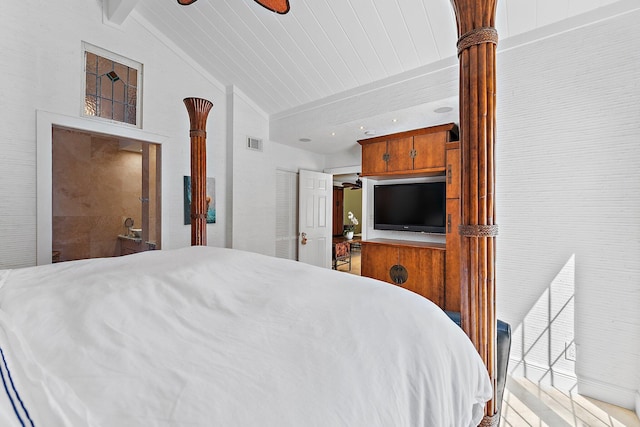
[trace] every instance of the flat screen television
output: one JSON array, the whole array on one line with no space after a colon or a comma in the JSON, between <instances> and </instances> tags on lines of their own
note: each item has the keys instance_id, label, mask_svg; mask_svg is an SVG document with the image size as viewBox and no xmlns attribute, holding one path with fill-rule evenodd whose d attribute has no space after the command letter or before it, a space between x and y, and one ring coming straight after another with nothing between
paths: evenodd
<instances>
[{"instance_id":1,"label":"flat screen television","mask_svg":"<svg viewBox=\"0 0 640 427\"><path fill-rule=\"evenodd\" d=\"M426 183L410 183L383 185L374 185L374 229L383 230L396 230L445 234L446 200L445 182L428 182Z\"/></svg>"}]
</instances>

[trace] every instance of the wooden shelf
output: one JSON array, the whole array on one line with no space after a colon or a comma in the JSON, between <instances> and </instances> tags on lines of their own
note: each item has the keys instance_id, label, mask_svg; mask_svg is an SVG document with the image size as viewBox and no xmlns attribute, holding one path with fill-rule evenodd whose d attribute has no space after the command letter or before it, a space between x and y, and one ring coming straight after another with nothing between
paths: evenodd
<instances>
[{"instance_id":1,"label":"wooden shelf","mask_svg":"<svg viewBox=\"0 0 640 427\"><path fill-rule=\"evenodd\" d=\"M395 172L378 172L367 174L363 172L360 176L364 177L380 179L391 179L408 178L430 176L439 176L444 175L446 170L445 167L440 167L436 168L422 169L413 170L409 172L405 171L401 173Z\"/></svg>"},{"instance_id":2,"label":"wooden shelf","mask_svg":"<svg viewBox=\"0 0 640 427\"><path fill-rule=\"evenodd\" d=\"M389 239L379 238L377 239L372 239L360 242L362 244L396 246L412 247L417 248L428 248L438 250L445 250L446 246L444 243L415 241L409 240Z\"/></svg>"}]
</instances>

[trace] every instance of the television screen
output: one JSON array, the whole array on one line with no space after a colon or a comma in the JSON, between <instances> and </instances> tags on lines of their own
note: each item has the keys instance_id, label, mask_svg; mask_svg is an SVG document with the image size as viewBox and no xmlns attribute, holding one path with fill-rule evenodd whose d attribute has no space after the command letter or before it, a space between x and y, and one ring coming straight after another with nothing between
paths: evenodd
<instances>
[{"instance_id":1,"label":"television screen","mask_svg":"<svg viewBox=\"0 0 640 427\"><path fill-rule=\"evenodd\" d=\"M435 233L445 233L446 201L445 182L429 182L427 183L418 183L379 185L374 185L374 229L411 231Z\"/></svg>"}]
</instances>

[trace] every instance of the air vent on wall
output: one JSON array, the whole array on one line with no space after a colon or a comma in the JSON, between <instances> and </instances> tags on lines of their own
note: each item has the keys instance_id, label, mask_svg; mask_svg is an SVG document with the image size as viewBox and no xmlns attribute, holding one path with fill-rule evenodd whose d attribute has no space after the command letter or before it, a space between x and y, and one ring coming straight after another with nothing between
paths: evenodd
<instances>
[{"instance_id":1,"label":"air vent on wall","mask_svg":"<svg viewBox=\"0 0 640 427\"><path fill-rule=\"evenodd\" d=\"M247 137L247 143L246 147L251 150L258 151L262 151L263 148L262 139L260 139L252 137Z\"/></svg>"}]
</instances>

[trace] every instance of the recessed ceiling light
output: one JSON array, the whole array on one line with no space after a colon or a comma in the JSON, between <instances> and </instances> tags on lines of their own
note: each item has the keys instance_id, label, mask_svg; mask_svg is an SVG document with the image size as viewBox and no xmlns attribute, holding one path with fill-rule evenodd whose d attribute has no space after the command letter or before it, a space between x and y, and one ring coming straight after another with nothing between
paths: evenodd
<instances>
[{"instance_id":1,"label":"recessed ceiling light","mask_svg":"<svg viewBox=\"0 0 640 427\"><path fill-rule=\"evenodd\" d=\"M300 138L299 141L302 142L310 142L313 141L309 138Z\"/></svg>"},{"instance_id":2,"label":"recessed ceiling light","mask_svg":"<svg viewBox=\"0 0 640 427\"><path fill-rule=\"evenodd\" d=\"M334 132L332 132L331 135L334 136L337 134Z\"/></svg>"},{"instance_id":3,"label":"recessed ceiling light","mask_svg":"<svg viewBox=\"0 0 640 427\"><path fill-rule=\"evenodd\" d=\"M397 121L397 119L395 118L391 120L393 121L392 122L396 123Z\"/></svg>"},{"instance_id":4,"label":"recessed ceiling light","mask_svg":"<svg viewBox=\"0 0 640 427\"><path fill-rule=\"evenodd\" d=\"M364 126L360 126L360 130L364 130Z\"/></svg>"},{"instance_id":5,"label":"recessed ceiling light","mask_svg":"<svg viewBox=\"0 0 640 427\"><path fill-rule=\"evenodd\" d=\"M436 109L435 108L434 112L439 113L446 113L451 111L454 109L451 107L440 107Z\"/></svg>"}]
</instances>

